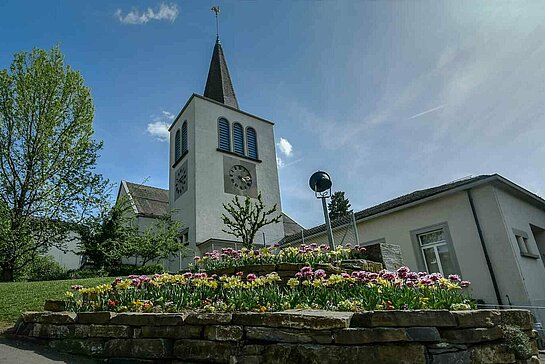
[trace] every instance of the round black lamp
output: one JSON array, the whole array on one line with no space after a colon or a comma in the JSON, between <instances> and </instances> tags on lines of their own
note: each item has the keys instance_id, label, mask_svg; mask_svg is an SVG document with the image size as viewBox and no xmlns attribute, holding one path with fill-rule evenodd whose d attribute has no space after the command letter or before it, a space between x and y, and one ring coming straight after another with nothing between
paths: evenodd
<instances>
[{"instance_id":1,"label":"round black lamp","mask_svg":"<svg viewBox=\"0 0 545 364\"><path fill-rule=\"evenodd\" d=\"M330 189L332 185L331 179L328 173L324 171L317 171L310 177L309 184L310 187L314 192L321 193L325 191Z\"/></svg>"},{"instance_id":2,"label":"round black lamp","mask_svg":"<svg viewBox=\"0 0 545 364\"><path fill-rule=\"evenodd\" d=\"M325 222L328 238L330 248L333 249L335 248L332 231L329 215L327 207L326 199L331 196L331 192L332 182L330 177L328 173L324 171L317 171L310 177L309 181L309 185L311 189L315 192L316 197L322 200L322 204Z\"/></svg>"}]
</instances>

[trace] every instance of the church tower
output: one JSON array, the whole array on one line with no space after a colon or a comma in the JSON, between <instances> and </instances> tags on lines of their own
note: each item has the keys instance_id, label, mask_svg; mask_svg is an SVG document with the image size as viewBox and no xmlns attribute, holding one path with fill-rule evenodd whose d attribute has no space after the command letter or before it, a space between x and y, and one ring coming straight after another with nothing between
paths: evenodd
<instances>
[{"instance_id":1,"label":"church tower","mask_svg":"<svg viewBox=\"0 0 545 364\"><path fill-rule=\"evenodd\" d=\"M205 89L204 95L192 94L170 128L169 203L171 209L184 225L183 238L198 254L228 246L235 247L234 237L222 231L225 227L220 216L224 211L222 204L230 202L235 196L256 198L260 191L265 205L271 207L276 203L278 210L281 214L280 196L274 137L273 122L240 110L228 69L222 46L218 37L214 47ZM278 242L284 235L282 222L263 227L256 236L256 243L262 244L264 238L267 245ZM241 248L240 241L236 247Z\"/></svg>"}]
</instances>

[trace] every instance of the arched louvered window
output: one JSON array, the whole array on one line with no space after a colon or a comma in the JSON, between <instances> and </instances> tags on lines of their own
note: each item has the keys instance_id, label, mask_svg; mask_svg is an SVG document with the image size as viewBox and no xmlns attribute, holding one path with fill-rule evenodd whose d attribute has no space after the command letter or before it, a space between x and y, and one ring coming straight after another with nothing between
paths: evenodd
<instances>
[{"instance_id":1,"label":"arched louvered window","mask_svg":"<svg viewBox=\"0 0 545 364\"><path fill-rule=\"evenodd\" d=\"M181 140L182 154L184 154L188 149L187 130L187 121L184 121L183 125L182 123L181 134Z\"/></svg>"},{"instance_id":2,"label":"arched louvered window","mask_svg":"<svg viewBox=\"0 0 545 364\"><path fill-rule=\"evenodd\" d=\"M177 130L175 136L175 162L179 159L181 154L180 149L180 130Z\"/></svg>"},{"instance_id":3,"label":"arched louvered window","mask_svg":"<svg viewBox=\"0 0 545 364\"><path fill-rule=\"evenodd\" d=\"M229 123L226 119L222 118L218 120L218 148L225 151L230 151L231 149L230 134L230 130Z\"/></svg>"},{"instance_id":4,"label":"arched louvered window","mask_svg":"<svg viewBox=\"0 0 545 364\"><path fill-rule=\"evenodd\" d=\"M255 129L251 127L248 127L246 131L247 145L247 149L248 157L255 159L259 159L258 158L257 137Z\"/></svg>"},{"instance_id":5,"label":"arched louvered window","mask_svg":"<svg viewBox=\"0 0 545 364\"><path fill-rule=\"evenodd\" d=\"M233 140L234 152L238 154L244 155L244 135L242 126L238 123L234 123L236 124L233 124Z\"/></svg>"}]
</instances>

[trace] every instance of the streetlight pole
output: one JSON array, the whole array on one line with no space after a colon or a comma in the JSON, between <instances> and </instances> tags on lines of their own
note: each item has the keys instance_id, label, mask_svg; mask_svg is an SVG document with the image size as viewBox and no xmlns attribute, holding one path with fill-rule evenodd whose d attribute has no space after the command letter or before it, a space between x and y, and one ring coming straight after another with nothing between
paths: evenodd
<instances>
[{"instance_id":1,"label":"streetlight pole","mask_svg":"<svg viewBox=\"0 0 545 364\"><path fill-rule=\"evenodd\" d=\"M334 239L332 232L331 224L327 207L326 199L331 196L331 188L332 184L331 179L328 173L323 171L317 171L310 177L309 184L310 188L314 191L316 197L322 200L322 204L325 222L328 238L329 246L331 250L335 249Z\"/></svg>"},{"instance_id":2,"label":"streetlight pole","mask_svg":"<svg viewBox=\"0 0 545 364\"><path fill-rule=\"evenodd\" d=\"M328 240L330 248L331 250L335 249L335 248L330 220L330 219L326 202L326 197L321 197L324 215L325 222L328 236Z\"/></svg>"}]
</instances>

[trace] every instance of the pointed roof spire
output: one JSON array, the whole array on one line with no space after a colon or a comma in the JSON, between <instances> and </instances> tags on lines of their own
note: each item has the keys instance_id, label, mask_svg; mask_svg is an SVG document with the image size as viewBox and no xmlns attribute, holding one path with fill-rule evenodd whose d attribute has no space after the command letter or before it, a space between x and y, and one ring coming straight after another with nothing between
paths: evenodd
<instances>
[{"instance_id":1,"label":"pointed roof spire","mask_svg":"<svg viewBox=\"0 0 545 364\"><path fill-rule=\"evenodd\" d=\"M219 37L218 20L219 7L213 7L212 10L216 15L217 32L216 43L214 47L207 80L204 93L204 96L232 107L239 108L235 93L229 73L227 65Z\"/></svg>"}]
</instances>

